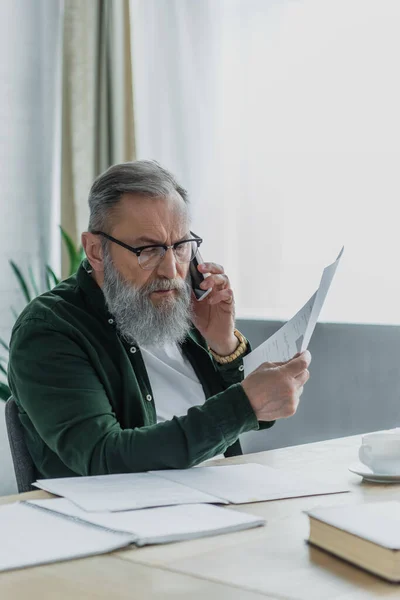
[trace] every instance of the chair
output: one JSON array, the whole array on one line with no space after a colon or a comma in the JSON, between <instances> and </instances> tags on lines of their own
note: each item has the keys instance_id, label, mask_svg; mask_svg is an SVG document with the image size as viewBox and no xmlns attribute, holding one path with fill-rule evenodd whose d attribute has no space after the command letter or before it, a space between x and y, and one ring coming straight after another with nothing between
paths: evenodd
<instances>
[{"instance_id":1,"label":"chair","mask_svg":"<svg viewBox=\"0 0 400 600\"><path fill-rule=\"evenodd\" d=\"M20 493L32 491L31 485L36 479L35 468L27 447L25 441L23 427L20 421L17 405L12 395L6 403L5 410L5 419L15 474L19 494Z\"/></svg>"}]
</instances>

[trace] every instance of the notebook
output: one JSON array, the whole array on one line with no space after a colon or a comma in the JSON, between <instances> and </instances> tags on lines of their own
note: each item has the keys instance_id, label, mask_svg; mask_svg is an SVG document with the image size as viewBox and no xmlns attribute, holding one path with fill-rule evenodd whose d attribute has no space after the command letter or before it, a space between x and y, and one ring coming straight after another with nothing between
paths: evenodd
<instances>
[{"instance_id":1,"label":"notebook","mask_svg":"<svg viewBox=\"0 0 400 600\"><path fill-rule=\"evenodd\" d=\"M132 544L139 546L172 542L238 531L264 525L265 519L207 504L198 504L147 509L114 513L88 513L67 500L61 498L50 500L35 500L0 506L0 571L8 570L73 559L110 552Z\"/></svg>"},{"instance_id":2,"label":"notebook","mask_svg":"<svg viewBox=\"0 0 400 600\"><path fill-rule=\"evenodd\" d=\"M350 488L340 484L323 482L304 477L294 472L286 472L258 464L249 464L200 467L182 470L169 470L140 473L39 480L34 485L51 493L68 499L86 511L122 511L161 506L202 503L238 504L314 495L347 492Z\"/></svg>"},{"instance_id":3,"label":"notebook","mask_svg":"<svg viewBox=\"0 0 400 600\"><path fill-rule=\"evenodd\" d=\"M120 512L86 512L68 500L59 497L59 499L39 500L30 501L26 503L48 511L53 511L49 514L57 514L116 531L132 535L136 545L159 544L197 538L231 532L265 525L264 519L237 511L207 504L180 505Z\"/></svg>"},{"instance_id":4,"label":"notebook","mask_svg":"<svg viewBox=\"0 0 400 600\"><path fill-rule=\"evenodd\" d=\"M53 513L20 503L0 506L0 571L8 570L61 561L109 552L126 546L134 542L134 537L131 533L113 532L90 525L62 518Z\"/></svg>"},{"instance_id":5,"label":"notebook","mask_svg":"<svg viewBox=\"0 0 400 600\"><path fill-rule=\"evenodd\" d=\"M400 502L391 501L356 505L319 508L309 511L310 527L309 543L317 546L335 555L369 571L393 582L400 582Z\"/></svg>"}]
</instances>

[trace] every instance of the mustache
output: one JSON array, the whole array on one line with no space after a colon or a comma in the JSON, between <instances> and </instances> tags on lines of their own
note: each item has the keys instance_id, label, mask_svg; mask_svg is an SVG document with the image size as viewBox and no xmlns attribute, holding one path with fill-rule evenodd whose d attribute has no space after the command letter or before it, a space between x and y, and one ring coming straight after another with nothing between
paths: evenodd
<instances>
[{"instance_id":1,"label":"mustache","mask_svg":"<svg viewBox=\"0 0 400 600\"><path fill-rule=\"evenodd\" d=\"M165 291L172 290L177 290L181 292L185 291L190 287L188 282L181 279L167 279L166 278L153 280L142 287L142 292L148 295L155 291L161 290Z\"/></svg>"}]
</instances>

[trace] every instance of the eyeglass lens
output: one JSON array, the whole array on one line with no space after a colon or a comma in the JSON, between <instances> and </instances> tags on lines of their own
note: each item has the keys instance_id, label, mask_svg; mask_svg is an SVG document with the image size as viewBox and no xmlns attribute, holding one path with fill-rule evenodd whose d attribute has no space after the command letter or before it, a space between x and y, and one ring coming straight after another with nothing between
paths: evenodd
<instances>
[{"instance_id":1,"label":"eyeglass lens","mask_svg":"<svg viewBox=\"0 0 400 600\"><path fill-rule=\"evenodd\" d=\"M164 256L166 250L161 246L154 247L142 250L138 258L140 266L144 269L148 269L153 268L159 264ZM175 258L178 263L187 263L192 261L195 255L198 247L196 242L191 241L181 243L173 249Z\"/></svg>"}]
</instances>

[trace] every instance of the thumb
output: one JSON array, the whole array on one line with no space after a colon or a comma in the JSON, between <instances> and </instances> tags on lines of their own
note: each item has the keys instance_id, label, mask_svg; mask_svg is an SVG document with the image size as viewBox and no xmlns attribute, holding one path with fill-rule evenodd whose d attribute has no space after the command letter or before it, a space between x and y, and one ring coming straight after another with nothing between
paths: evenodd
<instances>
[{"instance_id":1,"label":"thumb","mask_svg":"<svg viewBox=\"0 0 400 600\"><path fill-rule=\"evenodd\" d=\"M285 369L293 378L297 376L303 371L308 368L311 361L311 353L307 350L295 357L291 360L287 362L288 363L281 368Z\"/></svg>"},{"instance_id":2,"label":"thumb","mask_svg":"<svg viewBox=\"0 0 400 600\"><path fill-rule=\"evenodd\" d=\"M285 364L286 363L272 362L266 361L259 365L256 370L272 369L276 369L276 367L278 367Z\"/></svg>"}]
</instances>

